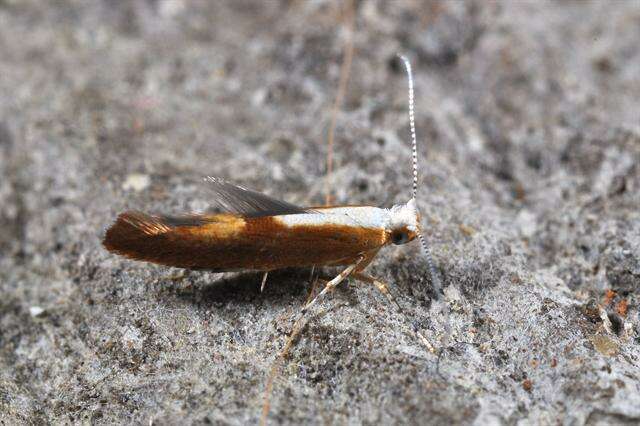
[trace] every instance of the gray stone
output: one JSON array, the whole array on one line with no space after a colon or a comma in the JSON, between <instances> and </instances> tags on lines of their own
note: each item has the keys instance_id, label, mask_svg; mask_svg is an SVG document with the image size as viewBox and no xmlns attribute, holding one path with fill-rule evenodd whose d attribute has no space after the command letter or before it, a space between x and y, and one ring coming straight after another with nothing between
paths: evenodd
<instances>
[{"instance_id":1,"label":"gray stone","mask_svg":"<svg viewBox=\"0 0 640 426\"><path fill-rule=\"evenodd\" d=\"M354 60L345 101L337 117L334 172L331 183L337 203L388 206L408 198L411 185L406 79L394 56L399 51L411 57L415 73L420 177L419 204L450 309L451 339L439 358L429 352L404 320L373 288L349 280L315 309L274 384L269 421L275 424L634 424L640 422L640 350L638 300L640 281L640 5L636 2L406 2L358 1ZM286 340L292 315L299 310L311 288L308 269L272 273L260 294L261 274L189 272L132 262L106 252L100 243L104 230L124 208L175 214L208 207L204 176L217 176L300 205L319 205L324 201L326 138L347 36L336 2L38 1L0 0L0 423L243 424L259 421L268 372ZM433 308L426 265L417 244L385 248L367 271L388 282L412 321L438 347L445 321Z\"/></svg>"}]
</instances>

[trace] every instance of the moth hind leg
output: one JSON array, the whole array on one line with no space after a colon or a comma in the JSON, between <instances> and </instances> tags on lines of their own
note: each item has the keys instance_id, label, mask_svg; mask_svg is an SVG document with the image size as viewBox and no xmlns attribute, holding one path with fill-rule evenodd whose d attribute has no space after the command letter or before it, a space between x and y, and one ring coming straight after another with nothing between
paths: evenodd
<instances>
[{"instance_id":1,"label":"moth hind leg","mask_svg":"<svg viewBox=\"0 0 640 426\"><path fill-rule=\"evenodd\" d=\"M281 362L284 362L285 358L293 345L295 340L302 332L305 318L309 308L315 304L323 295L337 286L342 281L352 273L365 258L361 256L355 263L350 265L339 274L331 280L327 282L323 290L310 301L299 311L298 316L293 325L292 330L287 339L285 345L277 359L273 363L270 370L265 388L263 400L263 407L261 419L261 424L266 424L266 420L270 409L270 396L273 388L273 384ZM313 282L314 288L318 278ZM313 294L313 290L309 296L309 300ZM313 278L313 273L314 267L312 271L311 278Z\"/></svg>"}]
</instances>

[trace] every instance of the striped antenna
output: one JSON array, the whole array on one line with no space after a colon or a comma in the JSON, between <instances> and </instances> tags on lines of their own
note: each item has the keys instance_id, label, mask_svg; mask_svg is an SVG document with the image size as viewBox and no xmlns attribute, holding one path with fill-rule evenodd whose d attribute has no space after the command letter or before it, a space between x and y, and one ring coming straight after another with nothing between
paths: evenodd
<instances>
[{"instance_id":1,"label":"striped antenna","mask_svg":"<svg viewBox=\"0 0 640 426\"><path fill-rule=\"evenodd\" d=\"M429 272L436 299L440 299L442 294L442 287L440 278L439 274L436 269L431 254L430 248L425 238L421 232L418 232L417 234L422 246L423 252L426 258L427 265Z\"/></svg>"},{"instance_id":2,"label":"striped antenna","mask_svg":"<svg viewBox=\"0 0 640 426\"><path fill-rule=\"evenodd\" d=\"M408 93L409 117L412 145L413 184L412 193L412 198L415 199L417 194L418 179L417 176L417 141L415 127L414 98L414 85L411 65L409 61L404 55L398 54L398 57L403 61L408 77ZM442 292L442 287L440 277L435 267L430 248L428 243L423 234L419 230L418 234L426 261L436 298L440 299Z\"/></svg>"},{"instance_id":3,"label":"striped antenna","mask_svg":"<svg viewBox=\"0 0 640 426\"><path fill-rule=\"evenodd\" d=\"M413 179L412 198L416 199L418 185L417 166L417 142L415 126L414 101L414 85L411 65L408 59L404 55L398 54L398 57L403 61L408 78L408 94L409 114L410 128L412 143L412 155Z\"/></svg>"}]
</instances>

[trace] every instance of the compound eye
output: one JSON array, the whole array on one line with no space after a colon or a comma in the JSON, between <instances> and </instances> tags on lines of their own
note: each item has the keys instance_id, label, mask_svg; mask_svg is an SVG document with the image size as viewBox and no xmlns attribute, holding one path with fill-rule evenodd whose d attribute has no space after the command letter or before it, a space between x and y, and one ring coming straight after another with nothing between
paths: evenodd
<instances>
[{"instance_id":1,"label":"compound eye","mask_svg":"<svg viewBox=\"0 0 640 426\"><path fill-rule=\"evenodd\" d=\"M409 238L408 234L402 231L394 231L391 236L392 243L396 245L404 244L408 242Z\"/></svg>"}]
</instances>

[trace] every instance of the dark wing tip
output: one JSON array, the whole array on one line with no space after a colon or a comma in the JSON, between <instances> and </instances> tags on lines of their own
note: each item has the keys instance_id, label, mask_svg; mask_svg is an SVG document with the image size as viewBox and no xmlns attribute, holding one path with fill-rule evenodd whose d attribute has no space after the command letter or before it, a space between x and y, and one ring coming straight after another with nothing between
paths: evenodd
<instances>
[{"instance_id":1,"label":"dark wing tip","mask_svg":"<svg viewBox=\"0 0 640 426\"><path fill-rule=\"evenodd\" d=\"M119 215L114 224L107 229L102 242L103 246L111 252L138 260L146 260L156 257L158 253L166 251L168 247L157 245L167 243L167 239L176 228L201 226L211 222L213 218L205 215L165 216L150 215L139 211L127 211Z\"/></svg>"},{"instance_id":2,"label":"dark wing tip","mask_svg":"<svg viewBox=\"0 0 640 426\"><path fill-rule=\"evenodd\" d=\"M108 250L115 253L135 258L140 257L135 253L138 253L142 247L141 243L145 240L152 236L161 234L170 230L172 227L161 218L136 211L128 211L119 215L115 223L108 228L103 239L102 244Z\"/></svg>"}]
</instances>

